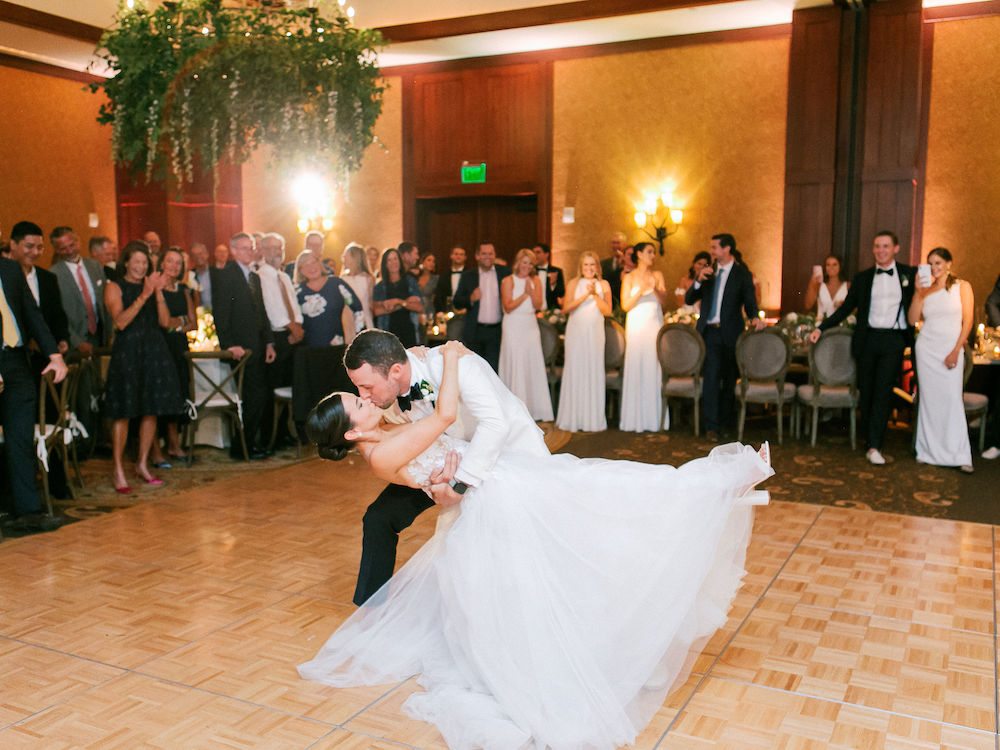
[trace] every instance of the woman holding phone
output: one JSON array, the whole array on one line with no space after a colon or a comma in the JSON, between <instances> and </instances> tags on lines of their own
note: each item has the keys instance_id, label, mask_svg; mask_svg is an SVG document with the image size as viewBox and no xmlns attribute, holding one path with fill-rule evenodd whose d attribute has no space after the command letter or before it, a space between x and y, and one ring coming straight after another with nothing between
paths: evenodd
<instances>
[{"instance_id":1,"label":"woman holding phone","mask_svg":"<svg viewBox=\"0 0 1000 750\"><path fill-rule=\"evenodd\" d=\"M971 449L963 402L965 344L973 325L974 297L971 285L951 274L952 256L946 248L938 247L928 253L930 279L922 268L916 280L916 290L908 312L909 323L914 326L919 320L923 321L915 346L916 368L920 395L917 420L916 450L918 462L944 466L957 466L965 473L973 473Z\"/></svg>"},{"instance_id":2,"label":"woman holding phone","mask_svg":"<svg viewBox=\"0 0 1000 750\"><path fill-rule=\"evenodd\" d=\"M845 280L841 263L838 257L831 255L825 259L822 267L814 265L814 271L805 294L805 311L811 311L815 305L817 309L817 322L832 314L846 298L850 283Z\"/></svg>"}]
</instances>

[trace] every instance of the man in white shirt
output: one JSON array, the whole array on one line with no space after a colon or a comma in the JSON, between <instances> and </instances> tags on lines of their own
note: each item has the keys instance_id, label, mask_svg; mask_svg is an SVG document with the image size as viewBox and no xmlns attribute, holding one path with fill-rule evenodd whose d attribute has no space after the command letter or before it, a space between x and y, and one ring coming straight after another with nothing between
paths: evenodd
<instances>
[{"instance_id":1,"label":"man in white shirt","mask_svg":"<svg viewBox=\"0 0 1000 750\"><path fill-rule=\"evenodd\" d=\"M481 243L476 253L477 268L466 271L462 276L453 301L454 307L466 310L463 341L471 350L482 357L493 367L494 371L498 371L503 315L500 294L501 280L511 273L510 268L495 265L496 253L492 243Z\"/></svg>"}]
</instances>

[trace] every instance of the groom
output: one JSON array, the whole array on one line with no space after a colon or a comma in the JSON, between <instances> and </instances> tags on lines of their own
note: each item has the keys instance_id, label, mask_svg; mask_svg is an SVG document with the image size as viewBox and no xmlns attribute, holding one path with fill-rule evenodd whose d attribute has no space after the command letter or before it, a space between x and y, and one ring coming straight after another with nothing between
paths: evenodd
<instances>
[{"instance_id":1,"label":"groom","mask_svg":"<svg viewBox=\"0 0 1000 750\"><path fill-rule=\"evenodd\" d=\"M363 548L354 603L360 606L392 576L399 532L411 525L418 515L435 503L443 506L457 504L467 490L478 486L488 475L502 450L513 449L544 455L548 454L541 432L520 400L509 391L486 360L471 353L460 358L458 364L459 403L457 421L446 431L471 443L456 468L453 459L431 475L433 501L421 490L391 483L367 509L363 521ZM406 351L394 334L374 329L359 333L345 353L344 364L361 397L393 412L397 403L405 421L415 421L432 412L441 381L444 360L437 349L430 349L423 359Z\"/></svg>"}]
</instances>

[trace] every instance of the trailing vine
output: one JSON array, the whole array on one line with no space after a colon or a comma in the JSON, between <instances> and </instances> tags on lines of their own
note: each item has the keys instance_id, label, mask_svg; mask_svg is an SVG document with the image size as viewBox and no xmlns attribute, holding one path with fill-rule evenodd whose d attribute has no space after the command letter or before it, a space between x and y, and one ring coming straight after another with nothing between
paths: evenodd
<instances>
[{"instance_id":1,"label":"trailing vine","mask_svg":"<svg viewBox=\"0 0 1000 750\"><path fill-rule=\"evenodd\" d=\"M382 42L377 31L355 28L334 4L331 17L324 17L317 8L296 8L250 0L178 0L150 9L137 0L132 8L121 7L116 25L103 35L97 54L108 66L112 77L90 85L91 91L104 91L108 101L101 106L97 122L112 125L112 158L136 171L145 171L147 179L168 177L176 184L193 179L195 165L213 166L223 159L239 165L263 144L284 164L317 170L343 185L360 164L382 106L376 49Z\"/></svg>"}]
</instances>

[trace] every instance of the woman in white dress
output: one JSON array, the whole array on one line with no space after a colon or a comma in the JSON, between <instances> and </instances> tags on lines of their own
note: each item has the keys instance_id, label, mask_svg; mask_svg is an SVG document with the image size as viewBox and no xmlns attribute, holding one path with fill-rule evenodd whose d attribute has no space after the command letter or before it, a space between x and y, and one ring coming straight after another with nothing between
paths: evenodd
<instances>
[{"instance_id":1,"label":"woman in white dress","mask_svg":"<svg viewBox=\"0 0 1000 750\"><path fill-rule=\"evenodd\" d=\"M340 687L397 683L417 673L425 691L411 695L402 708L409 716L436 724L451 750L537 748L606 750L633 742L673 689L685 681L694 657L721 624L740 585L755 504L767 503L767 493L751 488L773 473L763 452L733 443L681 467L503 451L487 479L465 494L460 504L442 510L434 536L369 601L344 622L312 660L298 667L302 677ZM352 394L334 394L320 402L307 421L307 431L325 458L341 458L355 446L380 478L424 488L431 472L462 453L468 444L443 433L457 413L457 341L444 346L444 372L434 413L411 424L387 425L379 408Z\"/></svg>"},{"instance_id":2,"label":"woman in white dress","mask_svg":"<svg viewBox=\"0 0 1000 750\"><path fill-rule=\"evenodd\" d=\"M963 401L965 343L973 326L974 297L971 285L951 275L952 257L946 248L936 248L927 255L933 281L926 287L918 275L916 290L908 312L910 325L923 321L915 346L915 361L919 392L916 443L917 462L944 466L957 466L966 473L973 472L971 450Z\"/></svg>"},{"instance_id":3,"label":"woman in white dress","mask_svg":"<svg viewBox=\"0 0 1000 750\"><path fill-rule=\"evenodd\" d=\"M841 262L836 256L830 255L824 261L822 276L816 275L812 276L806 291L804 301L806 311L810 311L816 305L817 323L834 312L846 298L851 283L844 280Z\"/></svg>"},{"instance_id":4,"label":"woman in white dress","mask_svg":"<svg viewBox=\"0 0 1000 750\"><path fill-rule=\"evenodd\" d=\"M516 255L513 265L513 273L502 280L500 288L503 310L502 333L498 372L500 379L526 406L535 421L552 421L553 413L536 311L543 307L542 285L535 271L534 254L530 249L522 249Z\"/></svg>"},{"instance_id":5,"label":"woman in white dress","mask_svg":"<svg viewBox=\"0 0 1000 750\"><path fill-rule=\"evenodd\" d=\"M341 277L354 291L361 303L365 327L369 329L373 328L372 296L375 280L368 268L365 252L361 246L351 242L346 247L342 256L342 270Z\"/></svg>"},{"instance_id":6,"label":"woman in white dress","mask_svg":"<svg viewBox=\"0 0 1000 750\"><path fill-rule=\"evenodd\" d=\"M605 402L606 377L604 359L605 342L604 319L612 313L612 299L609 282L602 280L599 259L592 251L580 254L579 275L568 283L562 309L568 316L565 337L565 352L556 426L560 429L570 431L601 431L606 429Z\"/></svg>"},{"instance_id":7,"label":"woman in white dress","mask_svg":"<svg viewBox=\"0 0 1000 750\"><path fill-rule=\"evenodd\" d=\"M620 430L638 432L660 430L662 373L657 353L656 342L657 335L663 324L663 308L668 300L663 274L652 269L655 253L653 244L644 242L635 245L636 269L623 277L621 295L622 308L627 312L626 325L626 345L622 382Z\"/></svg>"}]
</instances>

